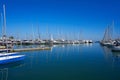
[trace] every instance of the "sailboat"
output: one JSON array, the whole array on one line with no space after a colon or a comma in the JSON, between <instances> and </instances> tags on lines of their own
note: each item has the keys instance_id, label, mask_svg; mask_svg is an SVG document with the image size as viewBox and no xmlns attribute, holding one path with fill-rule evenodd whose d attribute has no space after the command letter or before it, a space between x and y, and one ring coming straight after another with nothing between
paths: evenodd
<instances>
[{"instance_id":1,"label":"sailboat","mask_svg":"<svg viewBox=\"0 0 120 80\"><path fill-rule=\"evenodd\" d=\"M6 44L6 49L2 49L1 48L1 52L3 50L4 53L1 53L0 56L0 64L4 64L18 61L23 60L25 57L25 55L18 55L18 53L8 53L9 49L8 48L7 42L5 29L6 27L6 22L5 9L5 5L3 5L4 19L3 32L3 38L2 38L4 41L5 46ZM8 52L4 52L4 50L6 51Z\"/></svg>"},{"instance_id":2,"label":"sailboat","mask_svg":"<svg viewBox=\"0 0 120 80\"><path fill-rule=\"evenodd\" d=\"M113 45L112 36L111 28L112 27L108 26L105 31L105 33L103 39L100 43L102 46L108 46L108 47Z\"/></svg>"},{"instance_id":3,"label":"sailboat","mask_svg":"<svg viewBox=\"0 0 120 80\"><path fill-rule=\"evenodd\" d=\"M100 41L101 45L106 46L110 48L111 48L112 51L117 51L118 52L119 51L120 53L120 41L118 40L112 40L113 37L112 36L113 32L110 30L113 29L114 24L113 22L112 28L108 26L106 30L105 31L104 37L102 41L101 42Z\"/></svg>"}]
</instances>

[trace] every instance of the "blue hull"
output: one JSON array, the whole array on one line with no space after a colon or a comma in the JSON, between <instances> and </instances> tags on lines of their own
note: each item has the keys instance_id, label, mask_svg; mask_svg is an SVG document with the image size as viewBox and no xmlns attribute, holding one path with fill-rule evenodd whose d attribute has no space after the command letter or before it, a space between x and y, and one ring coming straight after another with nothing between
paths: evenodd
<instances>
[{"instance_id":1,"label":"blue hull","mask_svg":"<svg viewBox=\"0 0 120 80\"><path fill-rule=\"evenodd\" d=\"M25 56L20 56L22 57L13 58L4 60L0 60L0 64L5 64L15 62L20 61L25 59ZM8 57L9 57L9 56L8 55Z\"/></svg>"}]
</instances>

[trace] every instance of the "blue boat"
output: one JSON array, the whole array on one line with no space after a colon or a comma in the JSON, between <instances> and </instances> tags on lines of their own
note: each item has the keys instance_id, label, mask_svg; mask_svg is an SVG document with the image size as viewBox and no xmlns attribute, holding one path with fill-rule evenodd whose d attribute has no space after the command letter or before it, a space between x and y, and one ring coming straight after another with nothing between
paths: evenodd
<instances>
[{"instance_id":1,"label":"blue boat","mask_svg":"<svg viewBox=\"0 0 120 80\"><path fill-rule=\"evenodd\" d=\"M22 60L24 60L25 56L26 55L10 55L12 56L8 56L0 57L0 64L5 64L15 62Z\"/></svg>"}]
</instances>

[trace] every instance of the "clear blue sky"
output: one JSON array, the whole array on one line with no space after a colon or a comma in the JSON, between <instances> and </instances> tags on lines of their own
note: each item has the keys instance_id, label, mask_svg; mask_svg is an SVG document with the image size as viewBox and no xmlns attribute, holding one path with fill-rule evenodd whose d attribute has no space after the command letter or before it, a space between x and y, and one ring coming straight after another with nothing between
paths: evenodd
<instances>
[{"instance_id":1,"label":"clear blue sky","mask_svg":"<svg viewBox=\"0 0 120 80\"><path fill-rule=\"evenodd\" d=\"M38 25L42 37L45 38L46 34L47 31L55 36L60 32L64 35L63 36L69 35L69 38L73 39L73 38L79 36L76 34L81 33L81 38L84 39L102 39L104 31L108 24L112 24L113 19L115 23L115 28L117 33L120 33L120 1L118 0L0 0L0 12L4 12L3 11L2 5L5 4L6 6L7 33L8 37L10 35L19 35L19 37L24 38L25 38L26 35L32 35L32 32L34 32L37 38ZM0 29L0 34L1 32L1 27ZM32 27L33 24L33 29Z\"/></svg>"}]
</instances>

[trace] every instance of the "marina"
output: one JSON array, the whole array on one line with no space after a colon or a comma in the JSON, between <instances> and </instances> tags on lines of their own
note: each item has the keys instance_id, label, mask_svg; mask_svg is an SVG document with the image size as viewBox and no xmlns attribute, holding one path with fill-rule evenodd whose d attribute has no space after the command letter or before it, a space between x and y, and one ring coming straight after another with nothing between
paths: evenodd
<instances>
[{"instance_id":1,"label":"marina","mask_svg":"<svg viewBox=\"0 0 120 80\"><path fill-rule=\"evenodd\" d=\"M69 0L71 1L63 0L10 0L12 1L6 0L0 0L0 80L120 80L120 21L120 16L119 12L120 8L119 6L120 2L118 1L111 1L101 0L95 1L85 0L87 1L81 0Z\"/></svg>"}]
</instances>

